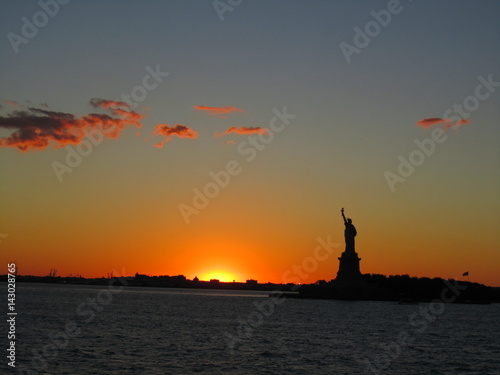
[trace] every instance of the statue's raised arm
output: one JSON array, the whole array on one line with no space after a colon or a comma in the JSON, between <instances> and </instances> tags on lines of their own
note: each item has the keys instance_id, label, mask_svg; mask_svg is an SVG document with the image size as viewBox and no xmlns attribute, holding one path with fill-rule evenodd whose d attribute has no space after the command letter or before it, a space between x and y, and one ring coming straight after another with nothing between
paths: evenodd
<instances>
[{"instance_id":1,"label":"statue's raised arm","mask_svg":"<svg viewBox=\"0 0 500 375\"><path fill-rule=\"evenodd\" d=\"M342 208L341 211L344 222L344 224L347 224L347 222L346 218L344 214L344 208Z\"/></svg>"}]
</instances>

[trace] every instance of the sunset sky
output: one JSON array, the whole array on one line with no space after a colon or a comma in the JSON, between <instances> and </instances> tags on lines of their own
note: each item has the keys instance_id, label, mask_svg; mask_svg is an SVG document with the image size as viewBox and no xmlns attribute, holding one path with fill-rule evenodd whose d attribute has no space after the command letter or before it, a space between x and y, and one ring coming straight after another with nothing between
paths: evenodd
<instances>
[{"instance_id":1,"label":"sunset sky","mask_svg":"<svg viewBox=\"0 0 500 375\"><path fill-rule=\"evenodd\" d=\"M451 278L470 272L470 280L500 287L500 63L500 2L496 1L201 1L44 1L0 2L1 57L0 62L0 264L18 262L19 274L46 275L54 268L60 276L102 277L110 273L165 275L183 275L190 278L269 282L297 281L297 267L302 267L301 283L335 279L340 255L344 248L342 206L357 228L356 249L361 259L361 272ZM340 246L312 266L319 238L328 239Z\"/></svg>"}]
</instances>

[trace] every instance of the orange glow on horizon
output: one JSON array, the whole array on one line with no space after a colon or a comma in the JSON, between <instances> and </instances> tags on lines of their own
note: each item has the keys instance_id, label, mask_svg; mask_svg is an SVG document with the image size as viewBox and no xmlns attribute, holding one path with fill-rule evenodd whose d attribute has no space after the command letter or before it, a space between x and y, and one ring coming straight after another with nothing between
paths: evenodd
<instances>
[{"instance_id":1,"label":"orange glow on horizon","mask_svg":"<svg viewBox=\"0 0 500 375\"><path fill-rule=\"evenodd\" d=\"M150 275L184 275L189 281L197 277L204 282L215 278L223 282L244 282L251 278L261 283L278 283L296 282L307 284L335 279L344 245L342 217L337 213L299 216L288 212L286 199L281 210L269 214L262 220L263 211L251 203L236 199L239 195L229 190L221 198L229 201L216 200L188 226L180 220L180 215L166 221L164 209L155 208L156 201L140 208L121 205L123 199L115 198L116 211L102 211L116 191L109 187L93 207L77 201L73 207L82 214L65 219L66 206L62 205L43 221L33 225L32 236L23 236L21 230L12 227L3 230L10 235L2 240L0 258L2 265L17 261L20 275L47 276L51 270L57 269L57 276L81 275L86 278L105 277L111 273L133 277L136 273ZM486 234L494 231L494 220L485 220L477 230L481 233L481 244L469 237L470 230L461 223L460 212L452 211L457 219L449 222L442 221L440 226L414 225L410 223L427 223L417 210L410 219L402 220L395 215L375 221L375 214L361 214L353 209L353 221L357 228L356 249L361 259L360 269L363 274L370 273L389 275L407 274L413 277L435 277L465 279L460 276L466 271L470 271L470 281L492 286L500 286L497 266L500 256L494 238ZM318 237L339 245L330 253L323 248L317 253ZM65 226L67 235L54 238L52 227ZM150 218L139 226L128 218L138 214ZM14 201L6 204L11 210L14 218L21 221L21 214L15 211ZM443 235L443 226L450 232L456 228L463 228L450 236ZM93 236L78 235L83 228ZM234 211L246 213L235 220ZM478 249L483 256L477 256L477 252L463 249ZM165 236L165 228L173 235ZM390 239L387 233L387 227L391 228ZM268 204L266 194L262 199ZM100 220L88 220L96 216ZM44 251L33 251L40 247Z\"/></svg>"}]
</instances>

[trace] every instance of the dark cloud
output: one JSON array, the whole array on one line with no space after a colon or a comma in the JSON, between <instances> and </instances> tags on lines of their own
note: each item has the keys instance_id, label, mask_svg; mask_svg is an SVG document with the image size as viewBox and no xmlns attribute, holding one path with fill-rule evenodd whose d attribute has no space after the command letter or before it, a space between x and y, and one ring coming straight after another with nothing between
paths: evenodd
<instances>
[{"instance_id":1,"label":"dark cloud","mask_svg":"<svg viewBox=\"0 0 500 375\"><path fill-rule=\"evenodd\" d=\"M144 116L132 110L127 103L94 98L89 102L93 107L105 113L92 113L79 117L70 113L52 111L47 109L31 107L21 110L16 110L5 116L0 116L0 128L11 132L8 136L0 138L0 147L15 147L22 151L41 149L46 149L51 143L56 148L64 147L68 144L78 144L84 139L88 131L99 131L108 138L117 138L126 126L142 127L141 121Z\"/></svg>"},{"instance_id":2,"label":"dark cloud","mask_svg":"<svg viewBox=\"0 0 500 375\"><path fill-rule=\"evenodd\" d=\"M184 125L177 124L171 127L167 124L157 124L151 135L155 136L159 135L165 138L154 146L158 148L162 148L164 143L171 141L172 136L176 136L180 138L184 138L193 139L197 138L198 132L195 131Z\"/></svg>"}]
</instances>

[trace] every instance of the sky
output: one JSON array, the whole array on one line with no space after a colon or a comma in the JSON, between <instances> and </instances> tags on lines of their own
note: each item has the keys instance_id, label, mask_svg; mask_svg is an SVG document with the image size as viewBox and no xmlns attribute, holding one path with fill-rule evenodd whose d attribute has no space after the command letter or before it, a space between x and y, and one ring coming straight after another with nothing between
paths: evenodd
<instances>
[{"instance_id":1,"label":"sky","mask_svg":"<svg viewBox=\"0 0 500 375\"><path fill-rule=\"evenodd\" d=\"M499 2L495 1L191 1L46 1L0 2L1 57L0 62L0 264L17 263L19 274L48 275L54 268L60 276L100 277L113 274L183 275L207 280L314 283L335 278L344 245L342 207L357 229L356 245L362 273L467 279L461 275L468 271L470 280L500 287L500 168L500 49Z\"/></svg>"}]
</instances>

